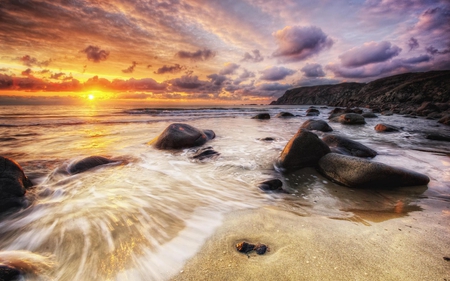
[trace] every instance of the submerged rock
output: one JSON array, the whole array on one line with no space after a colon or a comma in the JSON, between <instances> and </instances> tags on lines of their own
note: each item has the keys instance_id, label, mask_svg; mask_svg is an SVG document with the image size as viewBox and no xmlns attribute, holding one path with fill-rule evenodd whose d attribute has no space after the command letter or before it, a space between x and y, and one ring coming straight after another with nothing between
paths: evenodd
<instances>
[{"instance_id":1,"label":"submerged rock","mask_svg":"<svg viewBox=\"0 0 450 281\"><path fill-rule=\"evenodd\" d=\"M214 138L216 136L212 130L207 130L203 131L196 128L187 124L181 123L173 123L166 128L158 137L148 143L154 145L158 149L177 149L193 147L202 145L209 140Z\"/></svg>"},{"instance_id":2,"label":"submerged rock","mask_svg":"<svg viewBox=\"0 0 450 281\"><path fill-rule=\"evenodd\" d=\"M192 156L193 159L204 160L204 159L213 158L219 156L220 154L211 147L208 147L204 148L197 150L194 156Z\"/></svg>"},{"instance_id":3,"label":"submerged rock","mask_svg":"<svg viewBox=\"0 0 450 281\"><path fill-rule=\"evenodd\" d=\"M338 117L336 117L330 120L337 122L348 125L353 125L366 124L364 117L362 115L354 113L345 113L347 114L342 114Z\"/></svg>"},{"instance_id":4,"label":"submerged rock","mask_svg":"<svg viewBox=\"0 0 450 281\"><path fill-rule=\"evenodd\" d=\"M330 148L334 152L341 154L354 156L359 157L374 157L378 154L376 151L360 143L344 137L336 135L325 135L322 139Z\"/></svg>"},{"instance_id":5,"label":"submerged rock","mask_svg":"<svg viewBox=\"0 0 450 281\"><path fill-rule=\"evenodd\" d=\"M450 142L450 137L449 135L445 135L437 133L431 133L427 135L426 134L426 139L441 141L445 141Z\"/></svg>"},{"instance_id":6,"label":"submerged rock","mask_svg":"<svg viewBox=\"0 0 450 281\"><path fill-rule=\"evenodd\" d=\"M297 170L301 168L308 167L313 167L317 165L317 163L321 157L330 152L330 148L315 134L305 129L300 129L290 140L282 151L278 161L278 166L288 172Z\"/></svg>"},{"instance_id":7,"label":"submerged rock","mask_svg":"<svg viewBox=\"0 0 450 281\"><path fill-rule=\"evenodd\" d=\"M371 112L367 112L360 114L365 118L378 118L378 117L375 113Z\"/></svg>"},{"instance_id":8,"label":"submerged rock","mask_svg":"<svg viewBox=\"0 0 450 281\"><path fill-rule=\"evenodd\" d=\"M279 118L284 118L295 117L292 113L288 112L281 112L277 114L276 117Z\"/></svg>"},{"instance_id":9,"label":"submerged rock","mask_svg":"<svg viewBox=\"0 0 450 281\"><path fill-rule=\"evenodd\" d=\"M426 185L430 180L426 175L402 168L394 167L382 163L370 161L366 159L333 153L329 153L320 159L318 164L319 170L324 176L336 182L350 187L359 188L392 188L406 186L413 186Z\"/></svg>"},{"instance_id":10,"label":"submerged rock","mask_svg":"<svg viewBox=\"0 0 450 281\"><path fill-rule=\"evenodd\" d=\"M333 130L326 121L320 120L315 120L311 119L306 121L301 125L300 129L301 128L311 130L315 130L319 131L328 132L333 131Z\"/></svg>"},{"instance_id":11,"label":"submerged rock","mask_svg":"<svg viewBox=\"0 0 450 281\"><path fill-rule=\"evenodd\" d=\"M257 140L266 141L275 141L275 138L271 137L266 137L264 138L260 138Z\"/></svg>"},{"instance_id":12,"label":"submerged rock","mask_svg":"<svg viewBox=\"0 0 450 281\"><path fill-rule=\"evenodd\" d=\"M378 132L396 132L400 131L400 128L392 125L381 123L379 124L378 124L373 128Z\"/></svg>"},{"instance_id":13,"label":"submerged rock","mask_svg":"<svg viewBox=\"0 0 450 281\"><path fill-rule=\"evenodd\" d=\"M90 156L77 161L76 161L72 163L68 166L67 171L71 174L76 174L81 173L101 165L109 164L110 163L116 162L116 161L100 156Z\"/></svg>"},{"instance_id":14,"label":"submerged rock","mask_svg":"<svg viewBox=\"0 0 450 281\"><path fill-rule=\"evenodd\" d=\"M270 114L266 113L262 113L258 114L252 117L252 119L260 119L262 120L266 119L270 119Z\"/></svg>"},{"instance_id":15,"label":"submerged rock","mask_svg":"<svg viewBox=\"0 0 450 281\"><path fill-rule=\"evenodd\" d=\"M282 185L283 185L281 180L277 179L271 179L273 180L268 180L260 183L258 187L262 190L268 192L284 192Z\"/></svg>"}]
</instances>

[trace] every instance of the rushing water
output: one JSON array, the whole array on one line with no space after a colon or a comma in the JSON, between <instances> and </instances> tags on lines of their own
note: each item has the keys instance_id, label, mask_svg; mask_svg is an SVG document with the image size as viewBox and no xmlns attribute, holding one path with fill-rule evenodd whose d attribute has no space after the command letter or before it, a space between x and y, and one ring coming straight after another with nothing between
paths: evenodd
<instances>
[{"instance_id":1,"label":"rushing water","mask_svg":"<svg viewBox=\"0 0 450 281\"><path fill-rule=\"evenodd\" d=\"M425 139L425 132L438 132L450 134L450 129L432 120L406 118L398 115L367 119L367 124L362 126L347 126L330 122L335 132L367 145L379 153L374 160L414 170L428 175L432 179L427 189L422 187L385 191L355 190L333 184L311 169L305 169L285 177L276 173L273 164L287 142L309 116L305 117L306 106L251 106L212 108L115 108L52 106L0 106L0 155L17 160L36 185L27 195L30 203L29 207L0 219L0 262L17 262L29 273L26 280L165 280L181 269L184 263L196 253L205 241L221 223L224 214L234 210L271 206L303 216L321 216L365 224L406 215L410 212L429 212L432 220L433 214L447 211L450 200L450 163L448 143ZM146 144L173 122L187 123L198 128L215 130L216 138L205 145L213 147L221 155L213 159L198 161L191 158L197 148L174 151L160 151ZM117 162L72 176L57 174L56 170L78 159L92 155L100 155L115 159ZM290 194L264 194L257 187L258 182L274 177L281 178ZM377 133L373 129L376 124L383 122L402 127L404 131L389 134ZM281 110L302 116L288 119L272 118ZM256 120L249 117L266 111L273 117L269 120ZM312 118L326 119L331 108L322 107L320 116ZM262 141L267 137L272 137L275 141Z\"/></svg>"}]
</instances>

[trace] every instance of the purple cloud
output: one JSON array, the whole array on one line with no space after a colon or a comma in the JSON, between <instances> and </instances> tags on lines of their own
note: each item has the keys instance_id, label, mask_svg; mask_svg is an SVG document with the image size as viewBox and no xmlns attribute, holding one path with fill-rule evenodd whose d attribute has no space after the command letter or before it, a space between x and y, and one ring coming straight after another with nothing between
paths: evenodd
<instances>
[{"instance_id":1,"label":"purple cloud","mask_svg":"<svg viewBox=\"0 0 450 281\"><path fill-rule=\"evenodd\" d=\"M197 50L196 52L180 51L176 53L176 55L178 58L185 59L190 59L196 61L200 61L207 60L213 58L216 54L212 50L206 49L202 49L204 50Z\"/></svg>"},{"instance_id":2,"label":"purple cloud","mask_svg":"<svg viewBox=\"0 0 450 281\"><path fill-rule=\"evenodd\" d=\"M157 74L174 73L180 72L181 71L185 69L185 67L183 66L178 65L180 64L176 64L172 66L167 66L165 65L153 73Z\"/></svg>"},{"instance_id":3,"label":"purple cloud","mask_svg":"<svg viewBox=\"0 0 450 281\"><path fill-rule=\"evenodd\" d=\"M185 75L175 79L170 80L173 86L183 89L195 89L200 88L203 84L204 86L204 81L199 80L198 77L199 76L189 76Z\"/></svg>"},{"instance_id":4,"label":"purple cloud","mask_svg":"<svg viewBox=\"0 0 450 281\"><path fill-rule=\"evenodd\" d=\"M223 82L227 80L227 77L223 75L215 74L212 74L207 76L207 78L211 79L211 81L214 85L218 86L222 85Z\"/></svg>"},{"instance_id":5,"label":"purple cloud","mask_svg":"<svg viewBox=\"0 0 450 281\"><path fill-rule=\"evenodd\" d=\"M262 57L259 50L255 49L256 50L252 50L253 55L247 52L244 54L244 58L240 61L243 62L260 62L264 60L264 59L263 55Z\"/></svg>"},{"instance_id":6,"label":"purple cloud","mask_svg":"<svg viewBox=\"0 0 450 281\"><path fill-rule=\"evenodd\" d=\"M107 59L109 55L109 51L99 49L101 47L89 45L88 47L80 51L81 52L85 53L87 55L87 59L97 63L101 61L103 61Z\"/></svg>"},{"instance_id":7,"label":"purple cloud","mask_svg":"<svg viewBox=\"0 0 450 281\"><path fill-rule=\"evenodd\" d=\"M138 63L134 61L133 61L131 66L126 69L122 70L123 73L133 73L135 68L136 67Z\"/></svg>"},{"instance_id":8,"label":"purple cloud","mask_svg":"<svg viewBox=\"0 0 450 281\"><path fill-rule=\"evenodd\" d=\"M25 56L17 58L19 60L23 63L23 65L30 67L34 66L43 67L43 66L45 67L49 65L51 61L51 59L44 61L37 61L39 60L35 58L28 55L25 55Z\"/></svg>"},{"instance_id":9,"label":"purple cloud","mask_svg":"<svg viewBox=\"0 0 450 281\"><path fill-rule=\"evenodd\" d=\"M260 78L262 80L272 81L276 81L281 80L290 75L294 74L297 71L282 67L277 67L275 66L261 71L262 75Z\"/></svg>"},{"instance_id":10,"label":"purple cloud","mask_svg":"<svg viewBox=\"0 0 450 281\"><path fill-rule=\"evenodd\" d=\"M373 63L382 62L386 61L396 56L400 53L402 49L386 41L379 42L381 43L372 42L366 43L362 46L351 49L339 56L340 59L343 66L348 67L357 67Z\"/></svg>"},{"instance_id":11,"label":"purple cloud","mask_svg":"<svg viewBox=\"0 0 450 281\"><path fill-rule=\"evenodd\" d=\"M229 75L234 73L234 72L241 66L234 63L226 63L224 68L218 73L221 75Z\"/></svg>"},{"instance_id":12,"label":"purple cloud","mask_svg":"<svg viewBox=\"0 0 450 281\"><path fill-rule=\"evenodd\" d=\"M326 35L321 29L315 26L304 27L296 26L288 26L272 34L276 38L278 45L278 49L273 54L273 56L278 58L284 62L291 62L300 61L317 54L323 50L329 48L334 44L333 40Z\"/></svg>"},{"instance_id":13,"label":"purple cloud","mask_svg":"<svg viewBox=\"0 0 450 281\"><path fill-rule=\"evenodd\" d=\"M304 74L305 77L323 77L325 76L325 72L323 70L321 65L319 64L311 64L307 63L301 70Z\"/></svg>"},{"instance_id":14,"label":"purple cloud","mask_svg":"<svg viewBox=\"0 0 450 281\"><path fill-rule=\"evenodd\" d=\"M410 49L408 50L411 51L418 48L419 47L419 43L417 39L413 37L411 37L408 42L408 45Z\"/></svg>"},{"instance_id":15,"label":"purple cloud","mask_svg":"<svg viewBox=\"0 0 450 281\"><path fill-rule=\"evenodd\" d=\"M255 73L251 72L246 69L243 69L243 71L241 75L238 77L241 79L245 79L255 77Z\"/></svg>"},{"instance_id":16,"label":"purple cloud","mask_svg":"<svg viewBox=\"0 0 450 281\"><path fill-rule=\"evenodd\" d=\"M450 53L450 48L442 50L439 50L434 47L430 45L426 48L426 52L430 54L431 55L441 54L445 54Z\"/></svg>"}]
</instances>

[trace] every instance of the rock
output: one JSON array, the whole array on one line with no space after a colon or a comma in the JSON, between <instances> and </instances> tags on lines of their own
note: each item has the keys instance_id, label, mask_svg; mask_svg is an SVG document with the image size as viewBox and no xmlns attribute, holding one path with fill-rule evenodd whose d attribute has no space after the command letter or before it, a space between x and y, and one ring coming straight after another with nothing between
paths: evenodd
<instances>
[{"instance_id":1,"label":"rock","mask_svg":"<svg viewBox=\"0 0 450 281\"><path fill-rule=\"evenodd\" d=\"M439 113L440 111L439 107L433 103L431 102L423 102L421 106L416 110L417 114L421 116L426 116L431 113L436 112L434 113Z\"/></svg>"},{"instance_id":2,"label":"rock","mask_svg":"<svg viewBox=\"0 0 450 281\"><path fill-rule=\"evenodd\" d=\"M266 113L262 113L258 114L252 117L252 119L260 119L262 120L266 119L270 119L270 114Z\"/></svg>"},{"instance_id":3,"label":"rock","mask_svg":"<svg viewBox=\"0 0 450 281\"><path fill-rule=\"evenodd\" d=\"M428 184L429 180L428 176L409 170L395 167L361 158L333 153L329 153L320 159L318 166L318 170L326 177L336 182L350 187L359 188L392 188L406 186L416 186Z\"/></svg>"},{"instance_id":4,"label":"rock","mask_svg":"<svg viewBox=\"0 0 450 281\"><path fill-rule=\"evenodd\" d=\"M305 129L300 129L290 140L282 151L278 161L278 166L288 172L297 170L301 168L308 167L314 167L322 156L330 152L330 148L315 134Z\"/></svg>"},{"instance_id":5,"label":"rock","mask_svg":"<svg viewBox=\"0 0 450 281\"><path fill-rule=\"evenodd\" d=\"M149 144L153 144L157 149L177 149L193 147L202 145L215 136L214 132L210 130L203 131L196 128L187 124L181 123L173 123L166 128L161 134L161 135L149 142Z\"/></svg>"},{"instance_id":6,"label":"rock","mask_svg":"<svg viewBox=\"0 0 450 281\"><path fill-rule=\"evenodd\" d=\"M277 114L276 117L279 118L284 118L295 117L292 113L286 112L281 112Z\"/></svg>"},{"instance_id":7,"label":"rock","mask_svg":"<svg viewBox=\"0 0 450 281\"><path fill-rule=\"evenodd\" d=\"M103 165L115 162L117 162L101 156L90 156L77 161L76 161L72 163L68 166L67 171L71 174L76 174L81 173L101 165Z\"/></svg>"},{"instance_id":8,"label":"rock","mask_svg":"<svg viewBox=\"0 0 450 281\"><path fill-rule=\"evenodd\" d=\"M362 114L363 112L363 110L359 108L356 108L352 109L352 112L358 114Z\"/></svg>"},{"instance_id":9,"label":"rock","mask_svg":"<svg viewBox=\"0 0 450 281\"><path fill-rule=\"evenodd\" d=\"M305 112L307 113L306 116L318 116L320 113L320 111L314 108L310 108Z\"/></svg>"},{"instance_id":10,"label":"rock","mask_svg":"<svg viewBox=\"0 0 450 281\"><path fill-rule=\"evenodd\" d=\"M269 248L265 245L263 244L259 244L258 242L257 246L256 244L254 249L255 251L258 255L262 255L265 254L268 249Z\"/></svg>"},{"instance_id":11,"label":"rock","mask_svg":"<svg viewBox=\"0 0 450 281\"><path fill-rule=\"evenodd\" d=\"M271 179L273 180L268 180L260 183L258 187L262 190L268 192L266 191L273 192L280 192L278 191L284 192L284 190L282 188L282 181L278 179Z\"/></svg>"},{"instance_id":12,"label":"rock","mask_svg":"<svg viewBox=\"0 0 450 281\"><path fill-rule=\"evenodd\" d=\"M12 267L10 267L6 265L0 265L0 280L3 281L8 281L19 280L19 279L22 274L20 271Z\"/></svg>"},{"instance_id":13,"label":"rock","mask_svg":"<svg viewBox=\"0 0 450 281\"><path fill-rule=\"evenodd\" d=\"M443 124L446 125L450 125L450 115L446 115L440 119L439 120L438 122Z\"/></svg>"},{"instance_id":14,"label":"rock","mask_svg":"<svg viewBox=\"0 0 450 281\"><path fill-rule=\"evenodd\" d=\"M260 138L257 140L266 141L273 141L276 139L271 137L267 137L265 138Z\"/></svg>"},{"instance_id":15,"label":"rock","mask_svg":"<svg viewBox=\"0 0 450 281\"><path fill-rule=\"evenodd\" d=\"M204 134L206 135L209 140L211 140L215 138L216 136L213 130L203 130Z\"/></svg>"},{"instance_id":16,"label":"rock","mask_svg":"<svg viewBox=\"0 0 450 281\"><path fill-rule=\"evenodd\" d=\"M300 128L311 130L316 130L318 131L329 132L334 130L328 125L328 123L322 120L315 120L312 119L305 121L301 126Z\"/></svg>"},{"instance_id":17,"label":"rock","mask_svg":"<svg viewBox=\"0 0 450 281\"><path fill-rule=\"evenodd\" d=\"M426 139L441 141L445 141L450 142L450 136L437 133L431 133L426 135Z\"/></svg>"},{"instance_id":18,"label":"rock","mask_svg":"<svg viewBox=\"0 0 450 281\"><path fill-rule=\"evenodd\" d=\"M386 116L392 116L394 113L391 111L384 111L380 113L383 115Z\"/></svg>"},{"instance_id":19,"label":"rock","mask_svg":"<svg viewBox=\"0 0 450 281\"><path fill-rule=\"evenodd\" d=\"M221 154L216 151L211 148L213 147L208 147L204 148L197 150L194 156L191 157L194 159L203 160L209 158L214 158L220 155Z\"/></svg>"},{"instance_id":20,"label":"rock","mask_svg":"<svg viewBox=\"0 0 450 281\"><path fill-rule=\"evenodd\" d=\"M378 117L375 113L371 112L365 112L361 114L364 118L378 118Z\"/></svg>"},{"instance_id":21,"label":"rock","mask_svg":"<svg viewBox=\"0 0 450 281\"><path fill-rule=\"evenodd\" d=\"M450 261L450 257L445 256L442 258L446 261Z\"/></svg>"},{"instance_id":22,"label":"rock","mask_svg":"<svg viewBox=\"0 0 450 281\"><path fill-rule=\"evenodd\" d=\"M27 177L18 163L11 159L4 157L0 156L0 213L14 207L21 207L21 199L25 194L27 189L33 185L31 181Z\"/></svg>"},{"instance_id":23,"label":"rock","mask_svg":"<svg viewBox=\"0 0 450 281\"><path fill-rule=\"evenodd\" d=\"M334 153L336 151L341 154L349 155L359 157L375 157L377 154L377 152L360 143L341 136L335 135L325 135L322 139L331 149ZM334 151L333 147L337 149Z\"/></svg>"},{"instance_id":24,"label":"rock","mask_svg":"<svg viewBox=\"0 0 450 281\"><path fill-rule=\"evenodd\" d=\"M373 128L378 132L397 132L401 130L401 128L394 126L382 123L378 124Z\"/></svg>"},{"instance_id":25,"label":"rock","mask_svg":"<svg viewBox=\"0 0 450 281\"><path fill-rule=\"evenodd\" d=\"M347 114L343 114L338 117L332 119L330 120L335 121L348 125L353 125L366 124L364 117L362 115L354 113L345 113Z\"/></svg>"},{"instance_id":26,"label":"rock","mask_svg":"<svg viewBox=\"0 0 450 281\"><path fill-rule=\"evenodd\" d=\"M237 244L236 245L237 252L238 251L242 253L248 253L252 251L255 247L255 245L244 241L245 242L241 242Z\"/></svg>"}]
</instances>

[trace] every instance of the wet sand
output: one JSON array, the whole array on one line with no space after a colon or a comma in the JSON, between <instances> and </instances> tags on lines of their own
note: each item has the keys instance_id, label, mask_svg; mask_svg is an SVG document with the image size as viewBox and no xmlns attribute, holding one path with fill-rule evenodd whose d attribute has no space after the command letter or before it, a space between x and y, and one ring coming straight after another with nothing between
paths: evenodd
<instances>
[{"instance_id":1,"label":"wet sand","mask_svg":"<svg viewBox=\"0 0 450 281\"><path fill-rule=\"evenodd\" d=\"M228 214L223 224L192 259L188 261L182 271L170 280L340 280L450 280L450 263L442 258L450 255L449 231L450 227L450 208L443 206L434 210L412 212L405 216L393 218L393 215L385 212L360 212L351 219L332 219L321 216L301 216L282 210L270 207L237 211ZM267 244L271 250L262 256L253 252L248 255L237 252L234 245L242 241ZM434 222L428 219L432 215Z\"/></svg>"}]
</instances>

